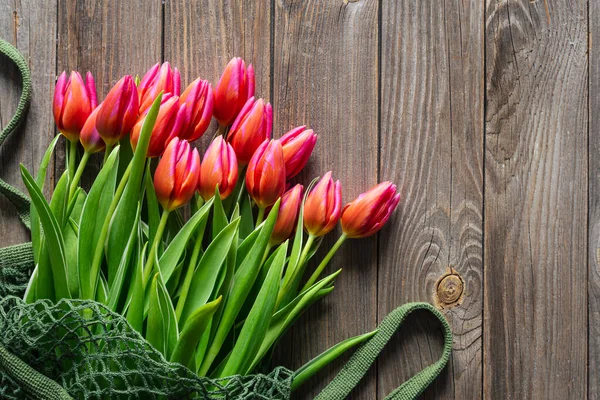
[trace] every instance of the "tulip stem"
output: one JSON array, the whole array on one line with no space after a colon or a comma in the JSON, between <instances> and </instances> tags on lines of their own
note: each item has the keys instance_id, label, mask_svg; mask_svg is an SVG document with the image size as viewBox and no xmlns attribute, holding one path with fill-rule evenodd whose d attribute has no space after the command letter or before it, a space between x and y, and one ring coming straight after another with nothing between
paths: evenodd
<instances>
[{"instance_id":1,"label":"tulip stem","mask_svg":"<svg viewBox=\"0 0 600 400\"><path fill-rule=\"evenodd\" d=\"M185 304L185 303L198 261L206 225L207 220L205 219L200 225L199 230L194 248L192 254L189 265L188 265L184 281L181 290L180 296L177 303L176 314L176 318L179 323L181 323L181 317Z\"/></svg>"},{"instance_id":2,"label":"tulip stem","mask_svg":"<svg viewBox=\"0 0 600 400\"><path fill-rule=\"evenodd\" d=\"M150 252L144 268L143 275L143 281L145 288L151 276L152 271L154 266L154 261L159 244L162 239L163 233L167 223L170 211L166 209L164 209L160 220Z\"/></svg>"},{"instance_id":3,"label":"tulip stem","mask_svg":"<svg viewBox=\"0 0 600 400\"><path fill-rule=\"evenodd\" d=\"M69 153L68 154L68 164L69 176L70 180L72 180L74 176L77 152L77 142L74 142L68 141L67 140Z\"/></svg>"},{"instance_id":4,"label":"tulip stem","mask_svg":"<svg viewBox=\"0 0 600 400\"><path fill-rule=\"evenodd\" d=\"M106 143L105 148L103 163L103 165L105 164L113 148L113 144Z\"/></svg>"},{"instance_id":5,"label":"tulip stem","mask_svg":"<svg viewBox=\"0 0 600 400\"><path fill-rule=\"evenodd\" d=\"M256 223L256 226L260 225L263 222L265 214L265 208L263 208L259 207L258 212Z\"/></svg>"},{"instance_id":6,"label":"tulip stem","mask_svg":"<svg viewBox=\"0 0 600 400\"><path fill-rule=\"evenodd\" d=\"M348 237L344 234L342 234L318 266L304 286L300 292L304 291L311 287L317 280L333 256Z\"/></svg>"},{"instance_id":7,"label":"tulip stem","mask_svg":"<svg viewBox=\"0 0 600 400\"><path fill-rule=\"evenodd\" d=\"M309 234L305 245L301 253L297 263L292 271L287 271L284 277L284 281L278 295L277 304L277 308L284 299L284 298L288 296L288 292L293 288L297 288L298 284L298 280L303 274L305 267L304 265L307 260L306 260L316 238L316 236Z\"/></svg>"},{"instance_id":8,"label":"tulip stem","mask_svg":"<svg viewBox=\"0 0 600 400\"><path fill-rule=\"evenodd\" d=\"M70 200L73 196L75 191L78 185L86 165L89 159L91 154L88 152L84 152L73 178L70 184L69 194L69 198Z\"/></svg>"}]
</instances>

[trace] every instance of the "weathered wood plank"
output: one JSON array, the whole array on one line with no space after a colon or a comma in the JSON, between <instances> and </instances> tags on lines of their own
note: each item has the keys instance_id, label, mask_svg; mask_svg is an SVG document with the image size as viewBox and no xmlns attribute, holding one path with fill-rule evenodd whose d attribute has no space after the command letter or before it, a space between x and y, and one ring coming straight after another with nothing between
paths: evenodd
<instances>
[{"instance_id":1,"label":"weathered wood plank","mask_svg":"<svg viewBox=\"0 0 600 400\"><path fill-rule=\"evenodd\" d=\"M182 89L199 76L216 85L224 68L232 57L240 56L248 63L253 64L256 76L256 96L270 99L270 35L271 7L269 1L252 2L239 0L199 1L173 0L165 3L164 59L181 69L182 77ZM200 141L205 149L217 125L215 121Z\"/></svg>"},{"instance_id":2,"label":"weathered wood plank","mask_svg":"<svg viewBox=\"0 0 600 400\"><path fill-rule=\"evenodd\" d=\"M455 342L452 360L442 377L424 394L424 398L478 399L482 397L482 304L483 112L483 3L476 1L440 2L427 0L417 2L384 0L382 4L381 89L381 179L398 183L402 198L398 212L380 235L379 304L380 319L398 305L411 301L430 301L441 308L451 323ZM378 396L383 398L402 382L439 358L442 346L441 340L431 338L439 333L432 319L423 319L421 314L400 332L378 364Z\"/></svg>"},{"instance_id":3,"label":"weathered wood plank","mask_svg":"<svg viewBox=\"0 0 600 400\"><path fill-rule=\"evenodd\" d=\"M162 0L140 0L124 2L85 0L58 0L58 38L57 71L68 70L78 70L83 76L87 70L93 73L96 83L99 101L103 99L113 85L123 76L128 74L141 76L154 64L162 60ZM88 164L87 171L90 176L95 176L102 160L100 154ZM60 173L64 167L64 146L60 146L56 163Z\"/></svg>"},{"instance_id":4,"label":"weathered wood plank","mask_svg":"<svg viewBox=\"0 0 600 400\"><path fill-rule=\"evenodd\" d=\"M589 186L588 203L589 207L588 258L589 267L588 302L589 306L588 323L589 346L588 353L588 397L592 400L600 399L600 135L600 95L600 49L598 43L600 39L600 3L590 0L589 5L589 95L589 158Z\"/></svg>"},{"instance_id":5,"label":"weathered wood plank","mask_svg":"<svg viewBox=\"0 0 600 400\"><path fill-rule=\"evenodd\" d=\"M587 348L587 205L588 52L587 1L516 1L500 2L489 0L486 9L486 70L485 235L484 264L485 268L484 393L487 398L518 399L585 399L587 394L586 370Z\"/></svg>"},{"instance_id":6,"label":"weathered wood plank","mask_svg":"<svg viewBox=\"0 0 600 400\"><path fill-rule=\"evenodd\" d=\"M378 132L377 120L378 44L378 1L320 1L276 1L274 11L273 98L274 104L275 136L280 136L292 127L302 124L310 126L319 136L308 170L302 173L301 180L307 183L314 177L333 169L335 178L342 182L344 200L349 201L377 182L377 158ZM336 282L336 288L329 297L314 305L286 336L273 362L295 369L340 340L371 330L376 326L377 276L377 238L351 241L342 248L327 269L330 273L343 266L344 270ZM344 357L306 384L298 397L312 399L333 377L348 357ZM353 393L352 398L376 399L376 370L374 366L357 391ZM327 237L323 247L330 248L339 233L338 229ZM317 260L325 254L320 251Z\"/></svg>"},{"instance_id":7,"label":"weathered wood plank","mask_svg":"<svg viewBox=\"0 0 600 400\"><path fill-rule=\"evenodd\" d=\"M54 135L52 111L52 97L55 78L56 62L56 0L23 0L0 3L0 36L18 48L28 62L32 74L33 98L26 122L21 131L6 140L0 151L0 177L24 191L18 164L22 163L33 173L37 173L38 165L49 143ZM20 94L19 71L5 57L0 57L0 126L5 127L16 109ZM1 246L16 244L29 240L29 234L22 225L13 207L7 200L0 196L0 230ZM51 193L52 182L46 184L46 193Z\"/></svg>"}]
</instances>

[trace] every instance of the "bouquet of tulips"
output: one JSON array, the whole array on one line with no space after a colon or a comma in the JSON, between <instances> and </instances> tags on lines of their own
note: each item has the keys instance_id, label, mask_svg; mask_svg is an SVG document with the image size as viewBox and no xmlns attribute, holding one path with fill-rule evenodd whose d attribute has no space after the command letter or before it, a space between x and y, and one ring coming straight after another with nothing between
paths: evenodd
<instances>
[{"instance_id":1,"label":"bouquet of tulips","mask_svg":"<svg viewBox=\"0 0 600 400\"><path fill-rule=\"evenodd\" d=\"M304 125L293 129L278 139L272 139L272 105L254 97L254 70L240 58L231 59L215 88L207 80L196 79L180 94L180 74L167 63L154 65L141 79L125 75L99 105L91 72L84 81L78 72L60 75L56 85L53 108L57 129L67 140L67 163L49 202L42 196L48 162L60 135L54 139L44 157L35 178L22 166L22 177L31 198L31 234L36 267L25 294L26 301L72 299L90 299L104 304L111 310L125 316L131 326L170 361L181 363L201 376L222 377L255 372L279 338L307 307L331 292L338 271L323 277L326 265L345 240L374 235L388 219L400 200L393 183L382 182L342 208L341 184L328 172L311 183L305 192L303 185L289 183L305 166L315 146L318 136ZM345 350L369 338L374 332L344 341L307 364L295 377L295 387ZM312 272L306 268L327 234L340 222L343 234ZM87 192L78 184L92 153L104 152L103 165ZM206 133L214 116L219 125L202 159L191 143Z\"/></svg>"}]
</instances>

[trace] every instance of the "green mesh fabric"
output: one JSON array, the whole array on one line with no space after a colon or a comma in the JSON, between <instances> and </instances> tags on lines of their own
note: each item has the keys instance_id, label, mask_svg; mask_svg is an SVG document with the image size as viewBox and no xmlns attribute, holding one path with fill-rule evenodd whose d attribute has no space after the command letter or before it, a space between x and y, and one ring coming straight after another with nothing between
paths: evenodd
<instances>
[{"instance_id":1,"label":"green mesh fabric","mask_svg":"<svg viewBox=\"0 0 600 400\"><path fill-rule=\"evenodd\" d=\"M200 378L183 366L167 362L160 353L149 345L137 332L132 329L123 317L110 311L104 306L93 301L75 300L62 300L55 304L44 300L28 305L15 296L0 298L0 344L30 367L56 382L74 398L98 399L103 398L138 398L142 399L160 397L175 398L230 399L289 399L292 372L281 367L274 370L268 375L236 376L218 380ZM21 382L5 369L0 356L0 398L21 399L28 392Z\"/></svg>"}]
</instances>

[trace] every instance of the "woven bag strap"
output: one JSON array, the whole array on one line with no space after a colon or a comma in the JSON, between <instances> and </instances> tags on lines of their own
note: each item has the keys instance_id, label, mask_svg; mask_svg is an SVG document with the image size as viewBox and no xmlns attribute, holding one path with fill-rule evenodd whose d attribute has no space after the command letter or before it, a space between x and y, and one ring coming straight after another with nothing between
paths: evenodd
<instances>
[{"instance_id":1,"label":"woven bag strap","mask_svg":"<svg viewBox=\"0 0 600 400\"><path fill-rule=\"evenodd\" d=\"M448 362L450 357L453 340L450 326L444 316L429 303L407 303L392 311L381 323L376 334L355 352L348 362L328 386L317 396L314 400L339 400L346 399L362 378L394 334L400 327L408 315L417 310L425 310L433 314L439 321L443 327L444 341L444 347L440 360L427 367L404 383L387 396L385 400L414 400L428 387L441 372Z\"/></svg>"}]
</instances>

